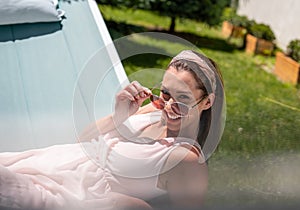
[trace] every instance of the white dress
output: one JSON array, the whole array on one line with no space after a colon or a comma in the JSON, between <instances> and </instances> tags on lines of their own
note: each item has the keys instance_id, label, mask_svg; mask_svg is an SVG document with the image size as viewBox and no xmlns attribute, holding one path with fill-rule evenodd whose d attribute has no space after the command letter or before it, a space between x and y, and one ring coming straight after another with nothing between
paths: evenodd
<instances>
[{"instance_id":1,"label":"white dress","mask_svg":"<svg viewBox=\"0 0 300 210\"><path fill-rule=\"evenodd\" d=\"M110 192L117 192L142 199L146 201L166 193L167 192L157 187L158 176L161 172L163 166L171 151L183 143L191 143L187 141L178 142L172 138L165 138L163 141L144 138L136 138L132 141L121 137L116 137L112 132L88 142L63 145L57 145L41 149L30 150L22 152L12 152L0 153L0 206L3 206L26 209L38 209L81 208L90 209L89 207L97 207L97 209L114 209L114 201L109 195ZM152 113L133 116L125 123L126 127L133 133L148 126L149 124L157 122L160 118L161 112Z\"/></svg>"}]
</instances>

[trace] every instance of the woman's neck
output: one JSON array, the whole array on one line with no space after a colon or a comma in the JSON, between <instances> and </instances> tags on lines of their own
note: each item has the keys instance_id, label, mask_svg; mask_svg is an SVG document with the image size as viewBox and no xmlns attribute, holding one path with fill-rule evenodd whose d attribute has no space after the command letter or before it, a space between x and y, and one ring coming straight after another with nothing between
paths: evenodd
<instances>
[{"instance_id":1,"label":"woman's neck","mask_svg":"<svg viewBox=\"0 0 300 210\"><path fill-rule=\"evenodd\" d=\"M178 137L179 132L178 131L174 131L167 129L167 135L166 133L167 137Z\"/></svg>"}]
</instances>

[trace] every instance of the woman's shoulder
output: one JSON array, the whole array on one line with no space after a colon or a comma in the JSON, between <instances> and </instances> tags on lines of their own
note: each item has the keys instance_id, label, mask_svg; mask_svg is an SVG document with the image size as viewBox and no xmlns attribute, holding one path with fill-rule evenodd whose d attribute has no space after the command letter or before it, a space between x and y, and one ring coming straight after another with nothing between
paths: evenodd
<instances>
[{"instance_id":1,"label":"woman's shoulder","mask_svg":"<svg viewBox=\"0 0 300 210\"><path fill-rule=\"evenodd\" d=\"M173 156L174 154L174 158L176 158L184 156L184 158L180 158L184 161L185 160L190 161L192 158L194 161L203 162L200 160L204 160L205 158L203 153L201 147L198 142L192 139L183 137L178 137L173 139L176 145L178 145L174 151Z\"/></svg>"},{"instance_id":2,"label":"woman's shoulder","mask_svg":"<svg viewBox=\"0 0 300 210\"><path fill-rule=\"evenodd\" d=\"M205 163L204 155L203 157L201 150L199 153L198 148L190 144L181 144L177 146L170 152L170 153L164 165L164 171L168 171L181 170L184 168L191 167L189 166L196 167L201 167L202 163L206 164Z\"/></svg>"},{"instance_id":3,"label":"woman's shoulder","mask_svg":"<svg viewBox=\"0 0 300 210\"><path fill-rule=\"evenodd\" d=\"M175 148L170 154L169 158L171 161L182 162L182 163L187 162L193 162L197 163L199 160L199 158L202 158L201 154L193 145L185 144L181 144L181 145Z\"/></svg>"}]
</instances>

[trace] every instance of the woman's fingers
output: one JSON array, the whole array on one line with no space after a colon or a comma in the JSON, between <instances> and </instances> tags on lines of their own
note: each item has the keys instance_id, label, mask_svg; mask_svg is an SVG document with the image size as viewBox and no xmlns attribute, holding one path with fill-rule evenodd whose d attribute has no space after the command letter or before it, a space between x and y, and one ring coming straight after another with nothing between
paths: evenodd
<instances>
[{"instance_id":1,"label":"woman's fingers","mask_svg":"<svg viewBox=\"0 0 300 210\"><path fill-rule=\"evenodd\" d=\"M134 83L129 84L127 87L126 86L124 90L128 92L134 97L135 97L139 94L139 90L132 84Z\"/></svg>"},{"instance_id":2,"label":"woman's fingers","mask_svg":"<svg viewBox=\"0 0 300 210\"><path fill-rule=\"evenodd\" d=\"M120 92L117 96L118 99L122 100L129 99L131 101L135 101L135 99L133 95L128 91L126 90L124 90Z\"/></svg>"},{"instance_id":3,"label":"woman's fingers","mask_svg":"<svg viewBox=\"0 0 300 210\"><path fill-rule=\"evenodd\" d=\"M143 98L147 97L151 95L151 91L147 88L142 86L141 84L136 81L134 81L133 83L132 81L132 85L138 90L138 96Z\"/></svg>"},{"instance_id":4,"label":"woman's fingers","mask_svg":"<svg viewBox=\"0 0 300 210\"><path fill-rule=\"evenodd\" d=\"M151 92L148 88L143 87L142 85L135 81L128 85L122 90L117 94L116 99L114 117L115 115L115 120L119 123L121 123L128 118L128 117L137 112L142 103L150 96Z\"/></svg>"},{"instance_id":5,"label":"woman's fingers","mask_svg":"<svg viewBox=\"0 0 300 210\"><path fill-rule=\"evenodd\" d=\"M151 91L147 88L143 87L139 82L135 81L134 81L128 85L124 90L127 91L126 96L127 94L129 98L129 96L128 93L132 95L135 98L133 99L139 100L140 98L144 98L148 97L151 93ZM130 99L131 101L131 96Z\"/></svg>"},{"instance_id":6,"label":"woman's fingers","mask_svg":"<svg viewBox=\"0 0 300 210\"><path fill-rule=\"evenodd\" d=\"M135 81L134 81L131 83L134 88L135 86L135 88L137 92L137 94L135 96L136 99L139 99L141 96L142 98L146 97L145 90L146 89L142 86L141 86L139 82Z\"/></svg>"}]
</instances>

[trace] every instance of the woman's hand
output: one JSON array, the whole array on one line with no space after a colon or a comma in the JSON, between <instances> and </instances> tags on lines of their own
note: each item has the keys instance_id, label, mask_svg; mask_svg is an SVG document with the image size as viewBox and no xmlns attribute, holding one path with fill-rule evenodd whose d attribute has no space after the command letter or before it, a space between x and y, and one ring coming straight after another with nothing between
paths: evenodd
<instances>
[{"instance_id":1,"label":"woman's hand","mask_svg":"<svg viewBox=\"0 0 300 210\"><path fill-rule=\"evenodd\" d=\"M151 91L147 88L141 86L138 82L134 81L117 94L116 98L115 111L113 114L102 118L92 123L86 128L82 132L79 137L79 141L87 141L97 137L106 133L114 129L124 122L128 117L137 112L142 103L151 95Z\"/></svg>"},{"instance_id":2,"label":"woman's hand","mask_svg":"<svg viewBox=\"0 0 300 210\"><path fill-rule=\"evenodd\" d=\"M142 86L141 84L136 81L134 81L128 85L121 91L116 95L116 98L115 111L113 115L113 119L114 119L116 125L120 125L123 122L130 116L136 113L144 101L151 95L151 91L147 88Z\"/></svg>"}]
</instances>

